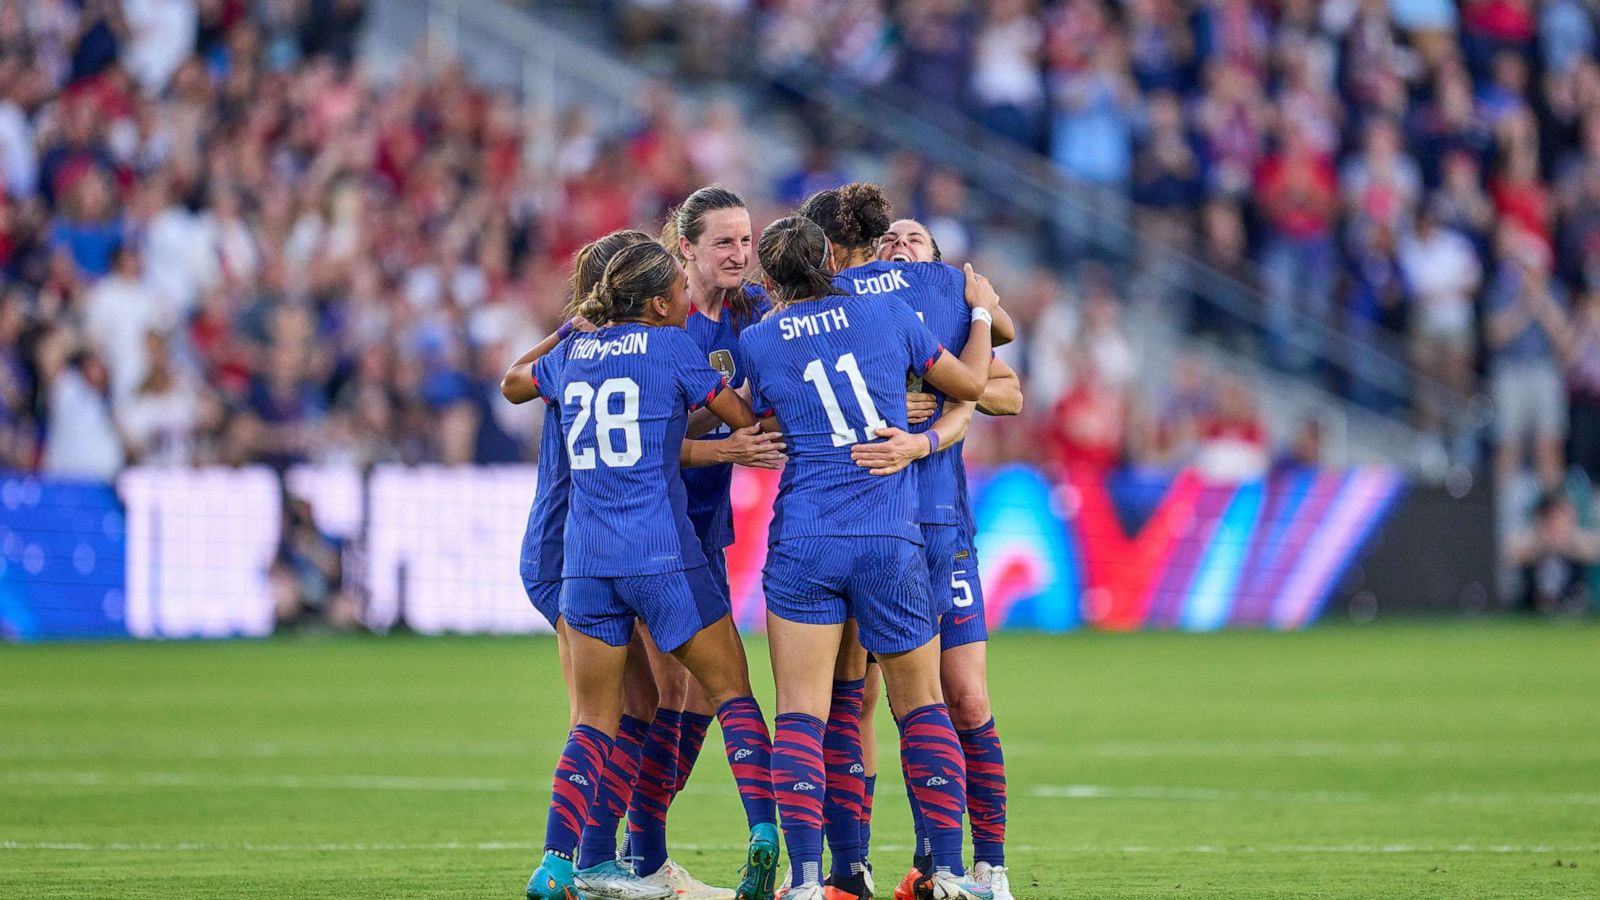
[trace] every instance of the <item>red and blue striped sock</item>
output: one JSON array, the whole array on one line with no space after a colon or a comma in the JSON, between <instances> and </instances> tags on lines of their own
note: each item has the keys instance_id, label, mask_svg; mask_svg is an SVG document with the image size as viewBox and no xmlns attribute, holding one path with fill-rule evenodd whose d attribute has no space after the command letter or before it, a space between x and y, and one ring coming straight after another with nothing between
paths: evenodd
<instances>
[{"instance_id":1,"label":"red and blue striped sock","mask_svg":"<svg viewBox=\"0 0 1600 900\"><path fill-rule=\"evenodd\" d=\"M639 767L642 747L650 724L625 714L620 718L618 733L613 743L581 838L577 866L583 870L616 857L618 824L626 813Z\"/></svg>"},{"instance_id":2,"label":"red and blue striped sock","mask_svg":"<svg viewBox=\"0 0 1600 900\"><path fill-rule=\"evenodd\" d=\"M572 730L554 773L552 785L552 799L548 818L544 850L572 860L597 789L612 742L603 732L589 725L578 725Z\"/></svg>"},{"instance_id":3,"label":"red and blue striped sock","mask_svg":"<svg viewBox=\"0 0 1600 900\"><path fill-rule=\"evenodd\" d=\"M638 859L636 869L641 875L649 875L659 870L666 860L666 818L677 776L676 772L680 737L681 711L659 709L649 728L642 750L640 765L628 811L628 852Z\"/></svg>"},{"instance_id":4,"label":"red and blue striped sock","mask_svg":"<svg viewBox=\"0 0 1600 900\"><path fill-rule=\"evenodd\" d=\"M681 714L681 724L678 750L677 777L673 792L673 796L682 791L694 768L701 752L713 716L686 711Z\"/></svg>"},{"instance_id":5,"label":"red and blue striped sock","mask_svg":"<svg viewBox=\"0 0 1600 900\"><path fill-rule=\"evenodd\" d=\"M965 874L962 859L963 822L966 804L965 758L946 706L941 703L921 707L908 713L900 722L901 749L917 804L922 812L931 848L933 868L957 875Z\"/></svg>"},{"instance_id":6,"label":"red and blue striped sock","mask_svg":"<svg viewBox=\"0 0 1600 900\"><path fill-rule=\"evenodd\" d=\"M748 825L753 828L756 824L777 824L777 812L772 785L772 740L762 713L755 699L747 696L727 701L719 709L717 715L721 725L727 758L746 812Z\"/></svg>"},{"instance_id":7,"label":"red and blue striped sock","mask_svg":"<svg viewBox=\"0 0 1600 900\"><path fill-rule=\"evenodd\" d=\"M877 779L877 775L867 775L864 780L864 789L862 815L860 821L860 834L861 856L864 861L870 860L871 832L871 824Z\"/></svg>"},{"instance_id":8,"label":"red and blue striped sock","mask_svg":"<svg viewBox=\"0 0 1600 900\"><path fill-rule=\"evenodd\" d=\"M966 762L968 807L975 862L986 862L993 866L1003 866L1006 822L1007 787L1004 758L1001 742L996 731L994 718L990 718L988 722L976 729L958 731L959 737Z\"/></svg>"},{"instance_id":9,"label":"red and blue striped sock","mask_svg":"<svg viewBox=\"0 0 1600 900\"><path fill-rule=\"evenodd\" d=\"M825 772L822 747L824 723L815 717L801 713L785 713L777 716L773 755L773 787L777 805L781 813L782 829L792 868L795 885L821 881L821 863L823 844L822 806L825 789Z\"/></svg>"},{"instance_id":10,"label":"red and blue striped sock","mask_svg":"<svg viewBox=\"0 0 1600 900\"><path fill-rule=\"evenodd\" d=\"M861 845L861 822L865 789L864 766L861 739L861 720L865 680L834 681L832 702L823 743L827 785L823 807L826 839L831 856L833 876L842 878L862 871L864 860Z\"/></svg>"},{"instance_id":11,"label":"red and blue striped sock","mask_svg":"<svg viewBox=\"0 0 1600 900\"><path fill-rule=\"evenodd\" d=\"M913 852L913 867L925 873L931 870L931 848L926 823L917 800L907 758L902 749L900 760L903 780L914 831Z\"/></svg>"}]
</instances>

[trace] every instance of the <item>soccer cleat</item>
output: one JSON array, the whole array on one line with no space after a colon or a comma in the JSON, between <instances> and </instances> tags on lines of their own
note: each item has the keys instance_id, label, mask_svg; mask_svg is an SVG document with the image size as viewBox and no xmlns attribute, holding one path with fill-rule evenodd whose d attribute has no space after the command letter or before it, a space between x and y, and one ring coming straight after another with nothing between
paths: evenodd
<instances>
[{"instance_id":1,"label":"soccer cleat","mask_svg":"<svg viewBox=\"0 0 1600 900\"><path fill-rule=\"evenodd\" d=\"M916 900L916 885L923 878L923 874L918 868L913 866L892 893L893 900Z\"/></svg>"},{"instance_id":2,"label":"soccer cleat","mask_svg":"<svg viewBox=\"0 0 1600 900\"><path fill-rule=\"evenodd\" d=\"M793 871L792 867L786 867L783 879L777 888L774 895L775 900L782 900L789 892L793 886Z\"/></svg>"},{"instance_id":3,"label":"soccer cleat","mask_svg":"<svg viewBox=\"0 0 1600 900\"><path fill-rule=\"evenodd\" d=\"M1009 881L1007 871L1004 866L995 867L986 862L977 862L971 871L972 879L980 884L988 884L995 900L1015 900L1009 888Z\"/></svg>"},{"instance_id":4,"label":"soccer cleat","mask_svg":"<svg viewBox=\"0 0 1600 900\"><path fill-rule=\"evenodd\" d=\"M673 893L667 888L646 883L630 869L616 860L609 860L575 873L574 880L586 900L671 900Z\"/></svg>"},{"instance_id":5,"label":"soccer cleat","mask_svg":"<svg viewBox=\"0 0 1600 900\"><path fill-rule=\"evenodd\" d=\"M735 892L735 900L773 900L776 868L780 853L779 837L776 824L762 823L752 828L743 876Z\"/></svg>"},{"instance_id":6,"label":"soccer cleat","mask_svg":"<svg viewBox=\"0 0 1600 900\"><path fill-rule=\"evenodd\" d=\"M696 879L683 868L669 858L658 871L641 879L644 883L669 889L677 900L737 900L733 890L709 886Z\"/></svg>"},{"instance_id":7,"label":"soccer cleat","mask_svg":"<svg viewBox=\"0 0 1600 900\"><path fill-rule=\"evenodd\" d=\"M915 890L916 900L993 900L993 893L988 885L980 884L968 876L957 876L947 872L935 872L917 880Z\"/></svg>"},{"instance_id":8,"label":"soccer cleat","mask_svg":"<svg viewBox=\"0 0 1600 900\"><path fill-rule=\"evenodd\" d=\"M548 851L528 882L526 893L527 900L584 900L575 882L572 862Z\"/></svg>"},{"instance_id":9,"label":"soccer cleat","mask_svg":"<svg viewBox=\"0 0 1600 900\"><path fill-rule=\"evenodd\" d=\"M841 879L831 876L824 882L824 891L826 900L870 900L873 896L865 871Z\"/></svg>"},{"instance_id":10,"label":"soccer cleat","mask_svg":"<svg viewBox=\"0 0 1600 900\"><path fill-rule=\"evenodd\" d=\"M787 895L787 900L825 900L826 896L823 886L815 882L809 882L791 889Z\"/></svg>"}]
</instances>

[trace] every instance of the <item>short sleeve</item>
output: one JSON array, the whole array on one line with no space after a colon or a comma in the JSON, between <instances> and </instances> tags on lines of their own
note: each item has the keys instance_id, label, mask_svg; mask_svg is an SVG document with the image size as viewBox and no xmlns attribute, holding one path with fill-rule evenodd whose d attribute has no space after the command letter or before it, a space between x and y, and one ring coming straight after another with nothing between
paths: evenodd
<instances>
[{"instance_id":1,"label":"short sleeve","mask_svg":"<svg viewBox=\"0 0 1600 900\"><path fill-rule=\"evenodd\" d=\"M772 405L763 392L758 371L748 363L755 356L752 352L754 342L749 332L740 336L739 347L741 362L744 367L745 384L749 389L751 406L758 417L765 418L773 415Z\"/></svg>"},{"instance_id":2,"label":"short sleeve","mask_svg":"<svg viewBox=\"0 0 1600 900\"><path fill-rule=\"evenodd\" d=\"M944 347L918 318L909 305L902 303L887 304L891 310L897 332L902 336L909 360L909 368L920 378L929 369L944 351Z\"/></svg>"},{"instance_id":3,"label":"short sleeve","mask_svg":"<svg viewBox=\"0 0 1600 900\"><path fill-rule=\"evenodd\" d=\"M545 403L549 405L560 405L560 372L565 353L566 342L565 341L535 362L533 373L535 385Z\"/></svg>"},{"instance_id":4,"label":"short sleeve","mask_svg":"<svg viewBox=\"0 0 1600 900\"><path fill-rule=\"evenodd\" d=\"M726 379L710 365L705 355L687 332L680 329L662 329L662 333L670 336L670 363L675 381L689 409L696 409L709 403L727 384Z\"/></svg>"}]
</instances>

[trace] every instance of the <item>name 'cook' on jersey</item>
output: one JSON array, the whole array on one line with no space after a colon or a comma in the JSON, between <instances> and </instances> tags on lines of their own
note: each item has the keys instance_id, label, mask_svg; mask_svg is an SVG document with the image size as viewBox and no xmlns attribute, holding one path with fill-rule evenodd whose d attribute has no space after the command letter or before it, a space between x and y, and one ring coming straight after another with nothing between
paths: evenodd
<instances>
[{"instance_id":1,"label":"name 'cook' on jersey","mask_svg":"<svg viewBox=\"0 0 1600 900\"><path fill-rule=\"evenodd\" d=\"M876 261L841 271L833 281L838 289L879 300L904 301L916 314L928 331L953 355L961 355L970 331L970 308L965 300L965 273L942 262L910 262ZM919 485L919 524L961 525L970 516L961 441L913 464L911 468ZM945 406L946 397L931 386L921 384L920 379L908 388L933 394L939 403L934 417L906 430L920 434L930 430Z\"/></svg>"},{"instance_id":2,"label":"name 'cook' on jersey","mask_svg":"<svg viewBox=\"0 0 1600 900\"><path fill-rule=\"evenodd\" d=\"M719 319L712 319L696 311L690 313L685 327L711 365L727 379L730 387L737 389L745 384L748 364L739 345L738 336L743 330L766 316L773 306L766 291L758 285L747 285L744 292L749 309L737 315L725 304ZM732 464L682 469L682 475L687 491L688 515L705 549L720 549L731 545L735 539L731 498ZM717 427L699 439L706 440L725 438L732 430L720 422Z\"/></svg>"},{"instance_id":3,"label":"name 'cook' on jersey","mask_svg":"<svg viewBox=\"0 0 1600 900\"><path fill-rule=\"evenodd\" d=\"M775 413L785 434L789 460L782 473L768 542L794 537L870 535L902 537L920 544L920 531L916 524L916 481L908 470L887 477L874 476L851 460L851 445L876 439L874 431L882 426L906 427L906 372L923 375L943 351L941 345L918 321L908 305L854 296L830 296L789 306L743 332L740 341L746 358L754 363L749 375L753 404L759 414Z\"/></svg>"},{"instance_id":4,"label":"name 'cook' on jersey","mask_svg":"<svg viewBox=\"0 0 1600 900\"><path fill-rule=\"evenodd\" d=\"M536 365L535 376L545 401L560 403L571 485L565 530L564 577L619 577L665 573L707 564L686 512L685 488L680 476L679 456L689 411L710 401L725 385L684 329L625 323L572 337Z\"/></svg>"}]
</instances>

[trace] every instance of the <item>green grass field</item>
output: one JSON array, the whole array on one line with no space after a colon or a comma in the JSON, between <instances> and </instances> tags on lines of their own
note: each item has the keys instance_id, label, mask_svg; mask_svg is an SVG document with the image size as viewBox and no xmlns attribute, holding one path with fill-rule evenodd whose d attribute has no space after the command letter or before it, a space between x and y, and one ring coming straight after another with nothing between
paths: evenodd
<instances>
[{"instance_id":1,"label":"green grass field","mask_svg":"<svg viewBox=\"0 0 1600 900\"><path fill-rule=\"evenodd\" d=\"M1486 622L1321 628L1294 634L1005 636L993 643L993 692L1010 763L1013 888L1020 898L1211 897L1600 897L1600 627ZM551 767L566 718L551 639L384 639L0 647L0 898L515 898L535 861ZM713 733L707 753L671 819L677 857L703 878L732 883L743 836L742 817ZM909 835L897 767L885 756L873 862L889 884L902 871Z\"/></svg>"}]
</instances>

